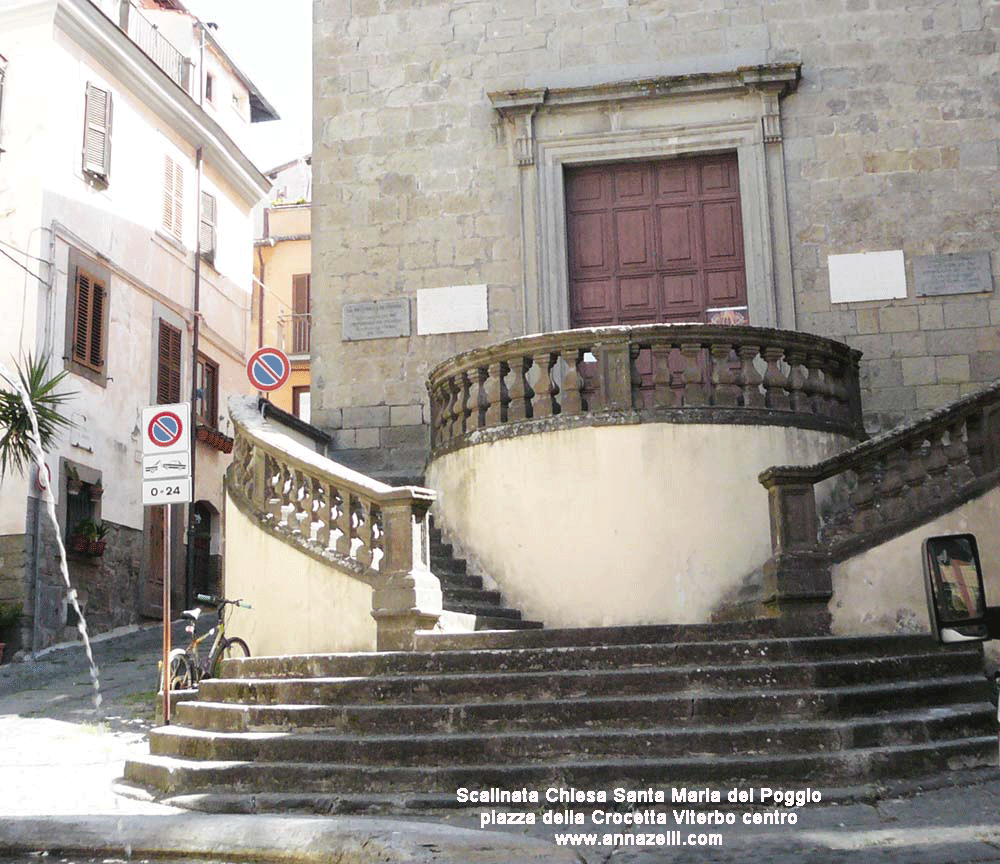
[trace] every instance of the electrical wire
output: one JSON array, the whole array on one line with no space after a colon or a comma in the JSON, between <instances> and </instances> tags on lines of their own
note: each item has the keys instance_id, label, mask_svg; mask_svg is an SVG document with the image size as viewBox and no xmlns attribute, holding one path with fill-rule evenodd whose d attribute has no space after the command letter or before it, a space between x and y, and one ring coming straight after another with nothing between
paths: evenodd
<instances>
[{"instance_id":1,"label":"electrical wire","mask_svg":"<svg viewBox=\"0 0 1000 864\"><path fill-rule=\"evenodd\" d=\"M43 285L49 284L39 276L31 271L24 265L19 262L11 255L2 249L0 249L0 253L6 257L25 272L34 278Z\"/></svg>"},{"instance_id":2,"label":"electrical wire","mask_svg":"<svg viewBox=\"0 0 1000 864\"><path fill-rule=\"evenodd\" d=\"M44 264L50 263L45 259L32 255L20 249L16 246L6 241L0 240L0 245L1 245L13 250L26 257Z\"/></svg>"}]
</instances>

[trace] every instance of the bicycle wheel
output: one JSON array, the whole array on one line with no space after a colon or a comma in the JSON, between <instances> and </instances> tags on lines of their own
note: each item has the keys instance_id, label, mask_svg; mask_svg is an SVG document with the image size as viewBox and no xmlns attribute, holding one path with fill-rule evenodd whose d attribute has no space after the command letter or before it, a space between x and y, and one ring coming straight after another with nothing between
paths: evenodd
<instances>
[{"instance_id":1,"label":"bicycle wheel","mask_svg":"<svg viewBox=\"0 0 1000 864\"><path fill-rule=\"evenodd\" d=\"M220 666L223 660L232 659L247 658L251 656L246 642L241 637L229 637L223 641L221 649L213 667L213 677L219 677Z\"/></svg>"},{"instance_id":2,"label":"bicycle wheel","mask_svg":"<svg viewBox=\"0 0 1000 864\"><path fill-rule=\"evenodd\" d=\"M168 677L170 689L175 690L191 689L194 685L194 679L193 672L189 657L182 649L176 649L170 653L168 669Z\"/></svg>"}]
</instances>

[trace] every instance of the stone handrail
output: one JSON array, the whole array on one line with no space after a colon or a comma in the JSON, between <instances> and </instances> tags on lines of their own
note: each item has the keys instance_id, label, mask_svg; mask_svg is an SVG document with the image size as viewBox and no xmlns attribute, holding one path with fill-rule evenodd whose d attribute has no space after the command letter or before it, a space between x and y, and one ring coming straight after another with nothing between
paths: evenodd
<instances>
[{"instance_id":1,"label":"stone handrail","mask_svg":"<svg viewBox=\"0 0 1000 864\"><path fill-rule=\"evenodd\" d=\"M812 466L776 466L761 473L760 480L769 493L773 553L777 555L820 552L838 561L910 529L974 497L1000 480L1000 381L908 424L864 442ZM818 511L815 488L823 482L831 487L826 513Z\"/></svg>"},{"instance_id":2,"label":"stone handrail","mask_svg":"<svg viewBox=\"0 0 1000 864\"><path fill-rule=\"evenodd\" d=\"M441 585L429 568L429 509L436 497L433 490L412 486L392 487L331 461L286 435L262 416L255 397L233 397L228 405L235 428L234 458L226 476L227 493L240 507L273 535L373 586L373 615L378 623L378 650L407 650L412 648L413 634L417 629L432 629L441 614Z\"/></svg>"},{"instance_id":3,"label":"stone handrail","mask_svg":"<svg viewBox=\"0 0 1000 864\"><path fill-rule=\"evenodd\" d=\"M824 429L863 439L858 372L860 353L838 342L809 334L746 326L687 324L658 324L579 329L521 337L461 354L438 365L429 375L432 445L435 455L484 438L483 431L518 426L518 431L605 422L641 422L648 419L675 422L778 424ZM639 365L648 369L644 378Z\"/></svg>"}]
</instances>

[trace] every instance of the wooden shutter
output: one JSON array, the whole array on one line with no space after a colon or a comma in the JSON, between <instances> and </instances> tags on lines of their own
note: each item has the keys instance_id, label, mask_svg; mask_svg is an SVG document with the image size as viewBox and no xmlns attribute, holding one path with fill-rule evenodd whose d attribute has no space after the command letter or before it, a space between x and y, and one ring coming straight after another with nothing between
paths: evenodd
<instances>
[{"instance_id":1,"label":"wooden shutter","mask_svg":"<svg viewBox=\"0 0 1000 864\"><path fill-rule=\"evenodd\" d=\"M159 328L157 384L157 403L162 404L168 404L180 402L181 372L181 331L160 320Z\"/></svg>"},{"instance_id":2,"label":"wooden shutter","mask_svg":"<svg viewBox=\"0 0 1000 864\"><path fill-rule=\"evenodd\" d=\"M180 242L182 240L183 220L183 165L173 160L168 154L164 156L164 178L163 189L162 222L164 230Z\"/></svg>"},{"instance_id":3,"label":"wooden shutter","mask_svg":"<svg viewBox=\"0 0 1000 864\"><path fill-rule=\"evenodd\" d=\"M110 173L112 101L111 93L88 83L86 88L84 140L83 149L83 171L107 181Z\"/></svg>"},{"instance_id":4,"label":"wooden shutter","mask_svg":"<svg viewBox=\"0 0 1000 864\"><path fill-rule=\"evenodd\" d=\"M302 315L309 314L310 310L310 274L299 274L293 276L293 313L296 315Z\"/></svg>"},{"instance_id":5,"label":"wooden shutter","mask_svg":"<svg viewBox=\"0 0 1000 864\"><path fill-rule=\"evenodd\" d=\"M75 285L75 301L72 337L72 360L100 372L104 364L107 293L106 286L89 272L77 266Z\"/></svg>"},{"instance_id":6,"label":"wooden shutter","mask_svg":"<svg viewBox=\"0 0 1000 864\"><path fill-rule=\"evenodd\" d=\"M76 301L74 315L73 348L73 358L78 362L89 365L90 350L90 338L92 281L90 275L78 267L76 277Z\"/></svg>"},{"instance_id":7,"label":"wooden shutter","mask_svg":"<svg viewBox=\"0 0 1000 864\"><path fill-rule=\"evenodd\" d=\"M201 192L201 212L199 230L199 242L201 254L209 261L214 261L216 246L216 198L209 193Z\"/></svg>"},{"instance_id":8,"label":"wooden shutter","mask_svg":"<svg viewBox=\"0 0 1000 864\"><path fill-rule=\"evenodd\" d=\"M310 274L298 274L293 276L293 313L292 317L293 327L292 341L293 345L293 353L298 354L309 352L311 344L310 295Z\"/></svg>"}]
</instances>

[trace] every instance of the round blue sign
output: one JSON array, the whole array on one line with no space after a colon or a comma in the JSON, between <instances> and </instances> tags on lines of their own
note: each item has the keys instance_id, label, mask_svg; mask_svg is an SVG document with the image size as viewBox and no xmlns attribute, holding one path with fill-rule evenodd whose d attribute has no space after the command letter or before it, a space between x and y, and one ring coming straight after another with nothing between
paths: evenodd
<instances>
[{"instance_id":1,"label":"round blue sign","mask_svg":"<svg viewBox=\"0 0 1000 864\"><path fill-rule=\"evenodd\" d=\"M252 355L247 364L247 374L252 384L258 389L264 391L270 391L275 390L282 386L288 378L291 370L290 363L286 355L278 349L266 347L260 349Z\"/></svg>"},{"instance_id":2,"label":"round blue sign","mask_svg":"<svg viewBox=\"0 0 1000 864\"><path fill-rule=\"evenodd\" d=\"M151 419L147 431L149 439L158 447L170 447L178 442L183 432L183 423L178 415L170 411L161 411Z\"/></svg>"}]
</instances>

